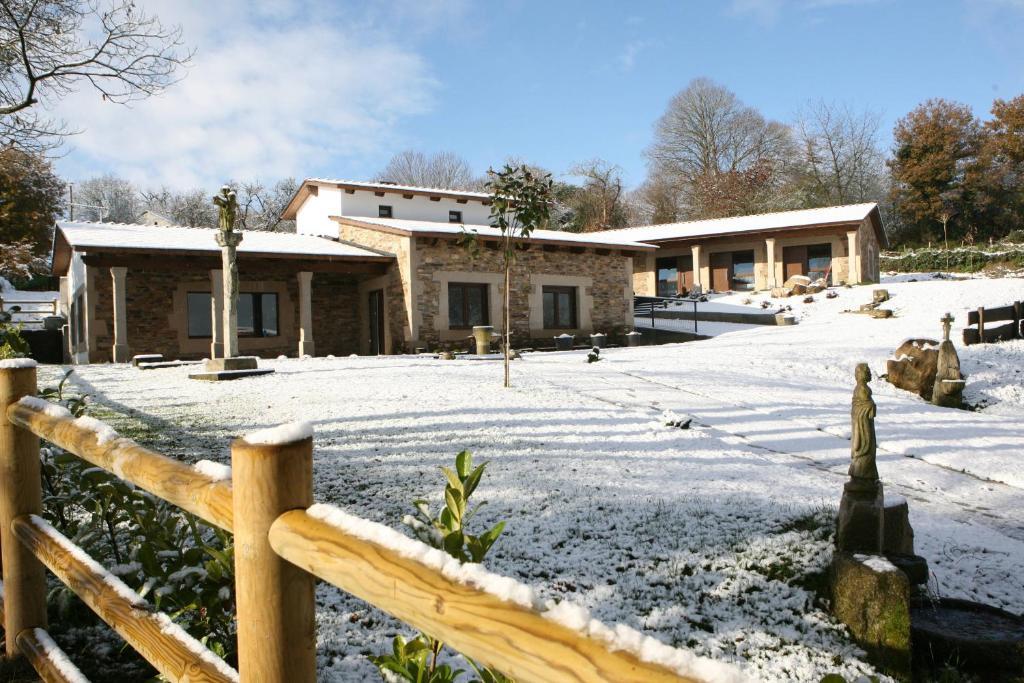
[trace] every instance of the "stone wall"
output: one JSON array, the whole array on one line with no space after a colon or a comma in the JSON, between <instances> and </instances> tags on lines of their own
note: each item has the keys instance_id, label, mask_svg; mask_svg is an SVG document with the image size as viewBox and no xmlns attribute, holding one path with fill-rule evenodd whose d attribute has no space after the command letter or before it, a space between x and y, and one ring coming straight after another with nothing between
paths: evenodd
<instances>
[{"instance_id":1,"label":"stone wall","mask_svg":"<svg viewBox=\"0 0 1024 683\"><path fill-rule=\"evenodd\" d=\"M334 355L339 356L359 353L360 327L358 293L358 283L350 276L328 273L313 273L311 295L313 323L313 334L316 356Z\"/></svg>"},{"instance_id":2,"label":"stone wall","mask_svg":"<svg viewBox=\"0 0 1024 683\"><path fill-rule=\"evenodd\" d=\"M393 344L392 352L397 352L398 347L411 347L413 337L412 322L408 303L414 295L414 284L410 281L411 265L411 238L349 225L342 223L339 226L339 239L369 248L395 255L398 262L389 268L384 281L387 333ZM361 325L366 323L367 292L364 287L360 292L359 310L361 311Z\"/></svg>"},{"instance_id":3,"label":"stone wall","mask_svg":"<svg viewBox=\"0 0 1024 683\"><path fill-rule=\"evenodd\" d=\"M127 333L130 354L159 353L170 359L198 359L210 356L211 338L189 338L187 327L187 292L211 292L210 271L190 271L178 272L128 267L126 282ZM327 273L313 273L312 288L313 337L317 355L346 355L359 352L360 327L358 313L357 283L351 276ZM249 273L242 264L240 290L244 292L272 292L278 295L278 337L240 337L239 352L245 355L257 355L268 358L280 355L296 356L298 349L298 285L296 273L265 273L255 265ZM108 362L112 359L113 335L113 317L112 282L108 268L95 268L88 300L93 316L89 332L90 339L89 362Z\"/></svg>"},{"instance_id":4,"label":"stone wall","mask_svg":"<svg viewBox=\"0 0 1024 683\"><path fill-rule=\"evenodd\" d=\"M598 330L610 334L623 331L631 321L633 275L630 257L616 250L601 255L591 248L577 254L562 246L552 251L534 242L528 250L519 252L511 274L512 337L524 340L535 338L550 342L549 334L561 332L537 329L540 312L534 309L531 323L531 292L537 309L536 283L547 277L591 282L581 293L580 299L585 305L592 300L588 311L578 310L581 328L575 331L584 335ZM416 238L413 257L418 293L415 303L415 315L419 346L429 346L464 338L470 334L467 330L448 330L446 283L459 280L459 274L480 274L472 280L489 282L492 314L490 322L498 332L501 328L501 310L503 259L501 250L490 248L487 242L480 242L475 255L451 239ZM588 317L591 323L582 330L582 324Z\"/></svg>"}]
</instances>

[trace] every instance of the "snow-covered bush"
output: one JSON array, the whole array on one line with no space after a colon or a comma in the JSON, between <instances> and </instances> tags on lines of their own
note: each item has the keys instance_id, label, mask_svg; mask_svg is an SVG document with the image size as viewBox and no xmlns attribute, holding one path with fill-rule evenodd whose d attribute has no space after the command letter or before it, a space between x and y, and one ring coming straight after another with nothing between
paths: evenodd
<instances>
[{"instance_id":1,"label":"snow-covered bush","mask_svg":"<svg viewBox=\"0 0 1024 683\"><path fill-rule=\"evenodd\" d=\"M454 470L448 467L441 468L447 479L444 495L445 504L436 516L430 512L428 501L420 499L414 501L415 515L406 515L402 520L419 540L435 548L441 549L462 562L480 563L504 529L505 522L500 522L480 535L469 534L467 525L482 504L470 508L469 499L479 484L487 463L472 468L472 454L468 451L462 451L456 457ZM421 632L409 641L399 634L393 641L391 654L369 657L378 667L385 681L408 681L416 683L452 683L459 681L465 670L452 668L450 664L438 662L445 644ZM471 679L470 683L511 683L511 679L465 658L478 677Z\"/></svg>"},{"instance_id":2,"label":"snow-covered bush","mask_svg":"<svg viewBox=\"0 0 1024 683\"><path fill-rule=\"evenodd\" d=\"M201 522L194 516L61 449L53 446L41 450L44 518L85 551L220 656L233 663L236 650L233 547L231 535ZM61 616L61 621L84 626L95 619L68 587L59 583L49 596ZM85 413L88 405L85 396L67 396L64 389L70 370L58 386L40 391L42 397L60 403L77 418Z\"/></svg>"}]
</instances>

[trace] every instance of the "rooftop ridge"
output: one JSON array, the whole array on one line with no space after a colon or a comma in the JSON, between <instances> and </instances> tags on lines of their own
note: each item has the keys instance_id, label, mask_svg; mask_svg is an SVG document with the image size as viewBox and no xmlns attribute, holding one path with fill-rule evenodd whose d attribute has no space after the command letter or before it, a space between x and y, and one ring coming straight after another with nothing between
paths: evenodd
<instances>
[{"instance_id":1,"label":"rooftop ridge","mask_svg":"<svg viewBox=\"0 0 1024 683\"><path fill-rule=\"evenodd\" d=\"M682 221L676 221L668 223L655 223L601 231L595 232L607 233L624 232L644 229L697 224L747 218L751 218L816 211L857 207L866 207L870 206L877 207L877 202L858 202L854 203L800 208L740 215Z\"/></svg>"},{"instance_id":2,"label":"rooftop ridge","mask_svg":"<svg viewBox=\"0 0 1024 683\"><path fill-rule=\"evenodd\" d=\"M358 185L398 191L404 189L417 190L426 192L449 193L463 194L484 197L489 197L493 194L485 191L457 188L436 187L381 181L373 181L316 177L304 178L303 183L328 183Z\"/></svg>"}]
</instances>

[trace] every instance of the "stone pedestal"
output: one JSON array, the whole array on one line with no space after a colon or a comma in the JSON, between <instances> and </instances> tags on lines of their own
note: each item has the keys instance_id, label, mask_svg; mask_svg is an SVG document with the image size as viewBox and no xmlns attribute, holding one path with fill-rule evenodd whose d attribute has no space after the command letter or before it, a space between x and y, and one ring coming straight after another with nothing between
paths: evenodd
<instances>
[{"instance_id":1,"label":"stone pedestal","mask_svg":"<svg viewBox=\"0 0 1024 683\"><path fill-rule=\"evenodd\" d=\"M910 585L906 575L885 558L876 555L836 552L830 568L830 583L832 590L832 605L835 616L848 627L855 641L868 652L869 659L897 678L906 679L910 675L911 661Z\"/></svg>"},{"instance_id":2,"label":"stone pedestal","mask_svg":"<svg viewBox=\"0 0 1024 683\"><path fill-rule=\"evenodd\" d=\"M837 523L836 546L839 551L873 554L880 554L883 550L884 528L884 499L883 488L880 482L875 482L875 486L870 486L866 483L851 479L844 488L844 493L841 501Z\"/></svg>"},{"instance_id":3,"label":"stone pedestal","mask_svg":"<svg viewBox=\"0 0 1024 683\"><path fill-rule=\"evenodd\" d=\"M905 498L899 497L894 497L890 500L886 500L884 507L884 526L883 549L886 555L914 555L914 533L909 521L909 506Z\"/></svg>"},{"instance_id":4,"label":"stone pedestal","mask_svg":"<svg viewBox=\"0 0 1024 683\"><path fill-rule=\"evenodd\" d=\"M473 337L475 341L476 355L486 355L490 353L490 347L494 330L493 326L474 326L472 329Z\"/></svg>"},{"instance_id":5,"label":"stone pedestal","mask_svg":"<svg viewBox=\"0 0 1024 683\"><path fill-rule=\"evenodd\" d=\"M257 369L258 365L258 359L254 356L235 356L237 357L211 359L206 362L205 368L207 372L218 372Z\"/></svg>"}]
</instances>

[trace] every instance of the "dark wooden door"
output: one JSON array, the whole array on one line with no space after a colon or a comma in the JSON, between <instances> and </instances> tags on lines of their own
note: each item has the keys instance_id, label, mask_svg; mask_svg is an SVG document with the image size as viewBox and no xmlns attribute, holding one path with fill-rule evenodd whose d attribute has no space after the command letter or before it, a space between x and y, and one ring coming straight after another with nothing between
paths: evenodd
<instances>
[{"instance_id":1,"label":"dark wooden door","mask_svg":"<svg viewBox=\"0 0 1024 683\"><path fill-rule=\"evenodd\" d=\"M369 355L383 355L385 351L384 314L384 304L383 289L370 291L368 295L368 317L370 337L369 342Z\"/></svg>"},{"instance_id":2,"label":"dark wooden door","mask_svg":"<svg viewBox=\"0 0 1024 683\"><path fill-rule=\"evenodd\" d=\"M730 289L732 277L732 252L720 252L710 254L711 285L715 291L724 292Z\"/></svg>"},{"instance_id":3,"label":"dark wooden door","mask_svg":"<svg viewBox=\"0 0 1024 683\"><path fill-rule=\"evenodd\" d=\"M694 283L693 262L692 256L683 256L679 258L679 273L681 284L681 292L687 292L691 291Z\"/></svg>"},{"instance_id":4,"label":"dark wooden door","mask_svg":"<svg viewBox=\"0 0 1024 683\"><path fill-rule=\"evenodd\" d=\"M784 279L786 280L795 275L806 275L807 251L807 246L793 246L783 248L784 274Z\"/></svg>"}]
</instances>

